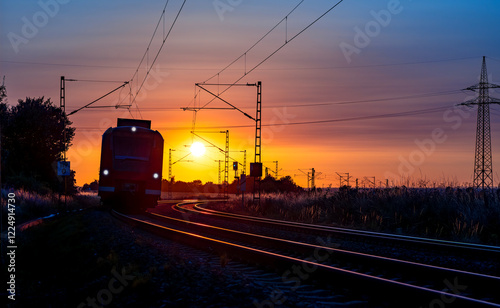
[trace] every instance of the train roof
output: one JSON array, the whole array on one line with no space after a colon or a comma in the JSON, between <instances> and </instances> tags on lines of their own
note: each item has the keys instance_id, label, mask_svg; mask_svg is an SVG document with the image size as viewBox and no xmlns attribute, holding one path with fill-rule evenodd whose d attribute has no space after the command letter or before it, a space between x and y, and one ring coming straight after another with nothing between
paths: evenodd
<instances>
[{"instance_id":1,"label":"train roof","mask_svg":"<svg viewBox=\"0 0 500 308\"><path fill-rule=\"evenodd\" d=\"M132 126L119 126L117 127L109 127L103 134L103 135L114 134L118 133L119 134L125 134L136 133L145 134L143 133L149 134L158 135L163 139L162 135L156 130L152 130L148 128Z\"/></svg>"},{"instance_id":2,"label":"train roof","mask_svg":"<svg viewBox=\"0 0 500 308\"><path fill-rule=\"evenodd\" d=\"M122 118L118 118L117 121L117 127L125 126L140 127L151 129L151 121L149 120L130 119Z\"/></svg>"}]
</instances>

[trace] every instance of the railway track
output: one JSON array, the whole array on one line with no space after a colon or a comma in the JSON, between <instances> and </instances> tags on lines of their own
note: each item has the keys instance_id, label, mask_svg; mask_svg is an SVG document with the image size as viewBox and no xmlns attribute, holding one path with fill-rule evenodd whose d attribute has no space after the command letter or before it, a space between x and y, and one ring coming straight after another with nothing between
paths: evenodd
<instances>
[{"instance_id":1,"label":"railway track","mask_svg":"<svg viewBox=\"0 0 500 308\"><path fill-rule=\"evenodd\" d=\"M315 283L321 286L332 286L334 290L347 289L360 298L364 299L368 296L370 303L376 306L432 307L453 303L454 307L474 307L478 306L493 307L500 307L500 299L497 294L500 284L500 277L463 271L339 249L330 243L327 238L318 237L315 244L298 242L286 239L254 234L156 214L149 214L145 216L128 216L114 212L114 215L129 223L178 241L224 256L271 268L281 274L282 283L289 283L294 291L305 283ZM186 210L182 205L177 205L177 209ZM252 219L247 217L238 217L238 219ZM312 226L293 226L302 228Z\"/></svg>"},{"instance_id":2,"label":"railway track","mask_svg":"<svg viewBox=\"0 0 500 308\"><path fill-rule=\"evenodd\" d=\"M303 233L306 232L312 232L316 234L333 234L347 237L351 239L360 239L373 242L390 242L412 247L414 249L422 249L429 250L433 249L446 250L449 252L471 254L486 254L490 255L496 260L500 260L500 247L470 243L449 241L401 235L374 232L342 228L329 226L315 225L310 224L256 217L212 210L201 206L202 202L195 203L177 204L176 207L181 210L196 213L207 213L214 216L230 218L246 222L276 227L281 227L286 229ZM181 205L192 205L192 207L186 207Z\"/></svg>"},{"instance_id":3,"label":"railway track","mask_svg":"<svg viewBox=\"0 0 500 308\"><path fill-rule=\"evenodd\" d=\"M190 220L197 221L203 218L213 220L212 224L225 225L231 225L235 228L240 228L244 230L253 230L274 236L280 229L282 235L277 236L288 236L293 239L299 239L306 242L313 242L317 236L330 238L344 249L374 254L416 262L471 271L491 275L500 276L500 251L499 247L438 240L398 235L380 233L326 226L306 224L241 215L204 209L202 204L190 202L175 205L177 210L184 212L183 216ZM158 209L162 209L163 205L159 205ZM160 210L159 213L165 212Z\"/></svg>"},{"instance_id":4,"label":"railway track","mask_svg":"<svg viewBox=\"0 0 500 308\"><path fill-rule=\"evenodd\" d=\"M186 213L193 220L197 220L199 216L209 216L216 223L226 222L235 226L260 226L260 230L274 230L267 234L277 234L276 230L283 230L284 237L290 234L293 239L298 238L302 241L313 242L318 235L324 238L330 238L343 249L378 255L437 266L454 268L460 270L482 273L487 275L500 276L500 247L448 241L365 231L327 226L315 225L262 218L215 211L204 208L202 203L192 203L176 204L177 209Z\"/></svg>"}]
</instances>

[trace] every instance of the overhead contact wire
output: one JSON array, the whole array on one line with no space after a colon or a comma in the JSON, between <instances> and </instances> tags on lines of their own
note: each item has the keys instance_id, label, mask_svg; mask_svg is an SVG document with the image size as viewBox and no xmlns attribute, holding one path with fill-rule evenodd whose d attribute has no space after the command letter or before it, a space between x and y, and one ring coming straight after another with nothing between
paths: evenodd
<instances>
[{"instance_id":1,"label":"overhead contact wire","mask_svg":"<svg viewBox=\"0 0 500 308\"><path fill-rule=\"evenodd\" d=\"M187 0L184 0L175 17L167 33L164 37L161 45L156 54L147 71L145 76L137 90L134 97L133 98L131 104L135 103L138 95L144 85L149 74L155 63L158 58L161 51L172 31L172 30L176 23L183 9ZM161 17L154 32L156 33L156 32L161 21L161 19L165 14L165 9L164 10ZM164 8L166 8L167 5L169 1L168 0ZM146 53L147 55L148 48L149 50L149 44ZM141 64L144 59L144 55L142 61L141 59ZM150 43L151 44L152 39Z\"/></svg>"},{"instance_id":2,"label":"overhead contact wire","mask_svg":"<svg viewBox=\"0 0 500 308\"><path fill-rule=\"evenodd\" d=\"M288 40L280 46L256 65L246 72L240 77L220 93L221 94L225 93L228 90L242 79L252 72L257 68L264 63L278 52L285 46L292 41L301 34L326 15L345 0L340 0L334 5L325 12ZM303 1L302 1L288 14L263 37L255 44L250 48L252 48L266 36L271 32L289 16ZM202 109L212 102L217 98L213 98L199 109ZM229 65L222 70L224 70L238 60L241 56L236 60L235 60ZM215 75L210 78L207 81L214 77Z\"/></svg>"}]
</instances>

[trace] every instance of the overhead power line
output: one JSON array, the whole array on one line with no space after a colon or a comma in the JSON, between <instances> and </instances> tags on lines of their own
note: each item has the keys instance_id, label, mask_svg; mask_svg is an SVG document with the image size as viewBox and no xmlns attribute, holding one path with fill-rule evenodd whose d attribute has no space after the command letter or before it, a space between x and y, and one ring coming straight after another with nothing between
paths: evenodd
<instances>
[{"instance_id":1,"label":"overhead power line","mask_svg":"<svg viewBox=\"0 0 500 308\"><path fill-rule=\"evenodd\" d=\"M79 79L66 79L66 81L84 82L104 83L124 83L123 81L107 80L97 80Z\"/></svg>"},{"instance_id":2,"label":"overhead power line","mask_svg":"<svg viewBox=\"0 0 500 308\"><path fill-rule=\"evenodd\" d=\"M161 22L165 20L166 9L170 0L167 0L155 29L144 54L137 68L130 81L125 82L120 86L84 106L77 109L67 115L71 115L85 108L102 108L106 106L89 107L96 102L129 84L130 89L130 104L126 106L122 106L123 99L118 101L118 103L113 107L118 108L127 108L130 113L130 108L135 102L135 100L142 88L149 75L149 74L173 28L187 0L183 1L166 35L165 34L165 22L163 29L162 43L157 52L150 66L149 63L149 50ZM146 73L139 87L138 87L134 97L132 99L132 89L131 84L134 79L138 80L139 69L140 69L145 59L146 59ZM74 79L65 79L61 77L63 81L100 82L117 82L119 81L92 80L84 79L80 80ZM140 111L136 103L136 107L140 115Z\"/></svg>"},{"instance_id":3,"label":"overhead power line","mask_svg":"<svg viewBox=\"0 0 500 308\"><path fill-rule=\"evenodd\" d=\"M340 101L341 102L328 102L307 104L289 105L283 105L269 106L266 108L281 108L285 107L287 108L308 107L334 105L357 104L361 103L382 102L387 101L402 100L428 97L449 95L462 93L462 90L451 90L447 91L429 93L410 95L394 97L385 98L381 98L366 100Z\"/></svg>"},{"instance_id":4,"label":"overhead power line","mask_svg":"<svg viewBox=\"0 0 500 308\"><path fill-rule=\"evenodd\" d=\"M302 0L284 17L273 27L250 47L245 52L235 59L225 67L211 77L201 83L206 83L212 79L216 77L222 73L235 63L244 57L246 57L246 54L249 52L256 46L271 33L284 21L305 1L303 0Z\"/></svg>"},{"instance_id":5,"label":"overhead power line","mask_svg":"<svg viewBox=\"0 0 500 308\"><path fill-rule=\"evenodd\" d=\"M390 118L407 116L411 116L424 114L451 109L447 106L445 107L438 107L407 111L394 113L390 113L374 115L353 117L336 119L317 120L311 121L304 121L296 122L284 123L262 124L262 127L283 126L308 125L315 124L319 124L341 122L345 122L365 120L370 120ZM253 127L253 125L241 125L237 126L223 126L229 128L242 128ZM199 129L212 129L218 127L199 127Z\"/></svg>"},{"instance_id":6,"label":"overhead power line","mask_svg":"<svg viewBox=\"0 0 500 308\"><path fill-rule=\"evenodd\" d=\"M165 15L169 0L167 0L163 10L149 43L143 56L134 74L131 79L131 84L134 78L138 78L139 70L146 59L146 71L145 75L137 89L136 92L131 100L131 105L134 104L138 95L145 83L159 55L171 33L186 2L186 0L183 1L167 33L164 32L162 38L163 38L162 42L153 59L151 63L149 63L149 50L151 46L153 40L160 25L162 21L164 22ZM165 32L165 28L162 30Z\"/></svg>"},{"instance_id":7,"label":"overhead power line","mask_svg":"<svg viewBox=\"0 0 500 308\"><path fill-rule=\"evenodd\" d=\"M434 92L391 97L362 100L343 101L325 102L304 104L290 105L268 105L262 106L263 109L280 108L292 108L315 107L320 106L339 105L358 104L380 102L412 99L432 97L439 96L444 96L458 94L460 94L464 91L460 90L447 90L449 91ZM149 108L141 108L142 111L181 111L186 108L181 109L174 107L151 107ZM222 108L212 108L208 107L203 110L236 110L232 107ZM254 106L249 106L247 107L241 107L244 108L254 108Z\"/></svg>"},{"instance_id":8,"label":"overhead power line","mask_svg":"<svg viewBox=\"0 0 500 308\"><path fill-rule=\"evenodd\" d=\"M111 94L124 87L129 83L127 82L124 83L118 87L109 92L102 96L96 99L82 107L78 108L79 109L74 110L68 114L68 116L74 114L79 111L86 108L89 108L89 106L100 100L105 97ZM119 106L116 106L116 108L119 108ZM77 80L72 80L75 81Z\"/></svg>"},{"instance_id":9,"label":"overhead power line","mask_svg":"<svg viewBox=\"0 0 500 308\"><path fill-rule=\"evenodd\" d=\"M245 73L228 86L218 94L219 96L229 90L233 85L238 83L242 79L252 72L268 60L278 52L285 46L296 38L318 21L326 15L345 0L340 0L326 11L293 36L290 39L286 38L284 43L277 48L272 52L251 68L247 71L245 67ZM246 57L246 54L265 38L268 34L275 30L281 23L288 21L288 16L293 13L296 9L304 1L302 0L283 18L262 37L246 51L227 66L217 73L210 78L206 80L206 82L218 75L232 65L241 58ZM199 108L199 110L204 108L217 98L213 98L206 103L206 104Z\"/></svg>"},{"instance_id":10,"label":"overhead power line","mask_svg":"<svg viewBox=\"0 0 500 308\"><path fill-rule=\"evenodd\" d=\"M300 121L296 122L284 123L262 124L262 127L284 126L307 125L342 122L346 122L368 120L375 120L380 119L402 117L413 116L431 113L448 110L450 109L450 106L442 106L444 107L439 107L420 109L393 113L389 113L373 115L353 117L333 119L318 120L310 121ZM247 128L254 127L254 125L226 125L222 126L209 126L199 127L196 129L224 129ZM158 127L158 129L171 130L182 130L191 129L191 127ZM93 129L86 127L77 127L80 129Z\"/></svg>"}]
</instances>

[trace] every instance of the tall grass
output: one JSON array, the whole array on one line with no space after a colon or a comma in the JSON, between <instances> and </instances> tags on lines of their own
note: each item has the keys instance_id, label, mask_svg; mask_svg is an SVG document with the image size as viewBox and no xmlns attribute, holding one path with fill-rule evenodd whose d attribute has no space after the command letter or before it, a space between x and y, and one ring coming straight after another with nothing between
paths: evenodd
<instances>
[{"instance_id":1,"label":"tall grass","mask_svg":"<svg viewBox=\"0 0 500 308\"><path fill-rule=\"evenodd\" d=\"M402 188L397 187L386 189L341 189L335 192L329 191L318 193L271 194L262 196L260 206L246 203L246 210L254 214L279 219L338 226L375 231L395 233L463 241L487 243L496 245L500 244L500 191L489 192L479 192L472 189L450 188L452 187L434 189L426 188ZM242 202L234 201L230 204L233 208Z\"/></svg>"},{"instance_id":2,"label":"tall grass","mask_svg":"<svg viewBox=\"0 0 500 308\"><path fill-rule=\"evenodd\" d=\"M57 193L40 194L21 189L17 190L13 190L1 189L1 203L3 223L2 226L4 230L6 228L7 206L8 193L15 193L15 213L16 225L19 225L24 222L54 214L60 214L80 209L99 205L99 198L94 194L81 194L73 196L66 196L66 201L64 196L59 197Z\"/></svg>"}]
</instances>

